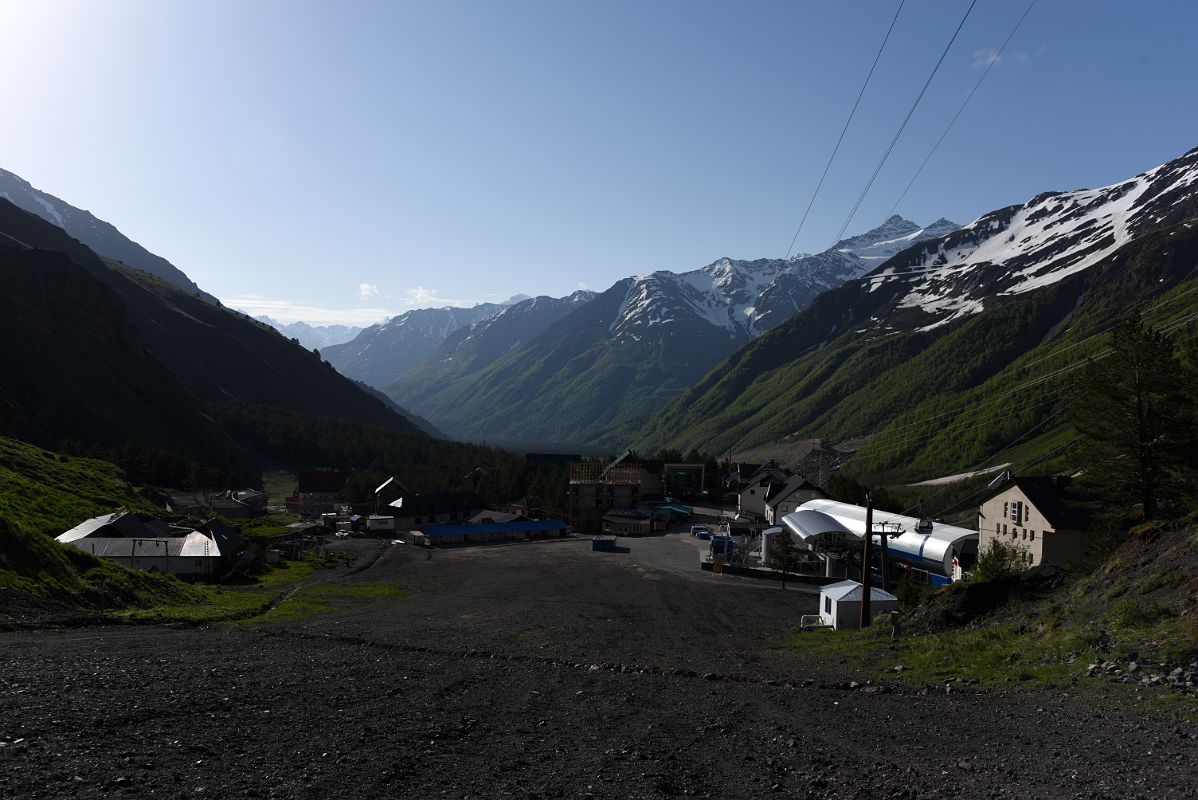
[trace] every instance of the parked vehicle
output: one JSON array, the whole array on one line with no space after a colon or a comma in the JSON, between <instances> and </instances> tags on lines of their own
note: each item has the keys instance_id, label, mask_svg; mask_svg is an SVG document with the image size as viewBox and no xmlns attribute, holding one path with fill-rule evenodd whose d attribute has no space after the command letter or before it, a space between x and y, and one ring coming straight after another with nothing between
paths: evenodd
<instances>
[{"instance_id":1,"label":"parked vehicle","mask_svg":"<svg viewBox=\"0 0 1198 800\"><path fill-rule=\"evenodd\" d=\"M711 534L712 531L710 526L705 524L697 524L691 526L691 535L696 536L701 533Z\"/></svg>"}]
</instances>

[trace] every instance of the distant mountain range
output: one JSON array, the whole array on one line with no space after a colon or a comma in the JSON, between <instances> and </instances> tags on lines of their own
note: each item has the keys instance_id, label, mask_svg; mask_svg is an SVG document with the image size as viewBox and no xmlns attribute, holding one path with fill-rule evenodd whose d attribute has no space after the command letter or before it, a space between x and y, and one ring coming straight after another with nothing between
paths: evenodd
<instances>
[{"instance_id":1,"label":"distant mountain range","mask_svg":"<svg viewBox=\"0 0 1198 800\"><path fill-rule=\"evenodd\" d=\"M988 213L965 227L906 248L873 271L818 296L808 308L739 350L667 405L631 439L640 449L706 447L720 452L793 437L818 436L862 443L853 470L882 482L962 471L1012 441L1031 454L1067 443L1065 409L1071 377L1104 343L1098 335L1134 309L1145 309L1150 323L1192 335L1198 300L1194 293L1198 250L1198 149L1154 169L1105 188L1043 193L1024 203Z\"/></svg>"},{"instance_id":2,"label":"distant mountain range","mask_svg":"<svg viewBox=\"0 0 1198 800\"><path fill-rule=\"evenodd\" d=\"M895 215L873 231L843 241L821 254L743 262L725 258L702 268L681 274L664 271L626 278L599 295L576 294L561 300L544 298L514 307L442 344L435 354L385 387L388 394L399 403L427 417L446 432L464 439L496 441L524 440L591 441L618 446L628 432L746 342L805 307L817 294L861 274L912 244L956 229L945 219L924 228ZM522 328L510 323L523 319Z\"/></svg>"},{"instance_id":3,"label":"distant mountain range","mask_svg":"<svg viewBox=\"0 0 1198 800\"><path fill-rule=\"evenodd\" d=\"M359 327L342 325L332 325L314 326L302 321L284 323L265 316L258 316L254 318L271 326L287 337L297 340L299 344L308 349L322 349L350 341L364 329Z\"/></svg>"},{"instance_id":4,"label":"distant mountain range","mask_svg":"<svg viewBox=\"0 0 1198 800\"><path fill-rule=\"evenodd\" d=\"M150 273L165 280L183 290L199 296L209 302L215 302L215 298L203 291L186 275L167 260L150 252L124 235L111 224L54 196L35 188L28 182L11 172L0 168L0 197L62 229L97 254Z\"/></svg>"},{"instance_id":5,"label":"distant mountain range","mask_svg":"<svg viewBox=\"0 0 1198 800\"><path fill-rule=\"evenodd\" d=\"M325 348L321 353L343 374L381 389L429 356L452 332L495 314L511 304L526 299L521 294L503 303L483 303L470 308L447 307L412 310L365 329L350 341Z\"/></svg>"}]
</instances>

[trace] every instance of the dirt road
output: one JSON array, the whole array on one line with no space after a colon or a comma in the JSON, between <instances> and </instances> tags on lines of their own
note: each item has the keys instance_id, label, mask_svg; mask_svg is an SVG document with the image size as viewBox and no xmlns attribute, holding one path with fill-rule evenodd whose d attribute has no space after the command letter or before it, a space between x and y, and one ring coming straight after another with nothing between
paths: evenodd
<instances>
[{"instance_id":1,"label":"dirt road","mask_svg":"<svg viewBox=\"0 0 1198 800\"><path fill-rule=\"evenodd\" d=\"M843 688L856 676L849 658L822 663L800 661L779 646L800 614L815 611L812 594L685 570L687 540L629 540L630 553L591 553L588 540L437 551L431 560L406 546L352 542L355 549L389 548L371 567L349 579L365 583L398 582L411 589L407 597L365 604L348 611L284 623L25 632L0 635L0 796L14 798L119 796L328 798L419 797L749 797L764 794L805 797L1196 797L1198 746L1192 727L1088 709L1077 697L1022 691L957 692Z\"/></svg>"}]
</instances>

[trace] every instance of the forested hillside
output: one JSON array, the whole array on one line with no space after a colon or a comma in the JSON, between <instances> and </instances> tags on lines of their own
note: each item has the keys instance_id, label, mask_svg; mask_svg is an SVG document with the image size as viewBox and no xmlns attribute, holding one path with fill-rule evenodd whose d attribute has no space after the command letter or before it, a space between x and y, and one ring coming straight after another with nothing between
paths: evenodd
<instances>
[{"instance_id":1,"label":"forested hillside","mask_svg":"<svg viewBox=\"0 0 1198 800\"><path fill-rule=\"evenodd\" d=\"M1182 337L1192 335L1198 304L1198 232L1185 223L1163 229L1123 248L1097 265L1035 291L1004 299L980 313L929 329L892 332L885 328L896 299L885 291L863 291L859 281L820 296L810 309L732 356L666 409L639 436L638 447L706 447L718 451L741 448L791 435L824 437L860 446L848 469L853 474L872 481L917 480L964 471L992 457L1005 462L1014 451L1029 461L1052 455L1071 441L1066 419L1066 395L1077 369L1103 349L1100 334L1137 309L1150 323Z\"/></svg>"}]
</instances>

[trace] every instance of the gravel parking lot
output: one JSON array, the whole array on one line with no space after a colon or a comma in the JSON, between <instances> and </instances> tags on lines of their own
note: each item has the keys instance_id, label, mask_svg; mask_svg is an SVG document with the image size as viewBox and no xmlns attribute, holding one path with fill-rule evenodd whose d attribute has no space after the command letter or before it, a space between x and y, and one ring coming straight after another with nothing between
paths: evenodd
<instances>
[{"instance_id":1,"label":"gravel parking lot","mask_svg":"<svg viewBox=\"0 0 1198 800\"><path fill-rule=\"evenodd\" d=\"M345 611L285 622L32 631L0 635L0 797L22 798L130 796L211 797L747 797L764 794L805 797L1195 797L1198 760L1194 726L1087 708L1082 697L1018 690L920 694L920 687L848 686L857 676L850 659L802 660L781 646L801 613L814 613L817 599L807 591L699 572L694 543L673 535L623 541L629 553L592 553L588 539L557 541L423 552L385 542L353 540L337 545L381 558L347 581L399 583L411 590L406 597L362 603Z\"/></svg>"}]
</instances>

